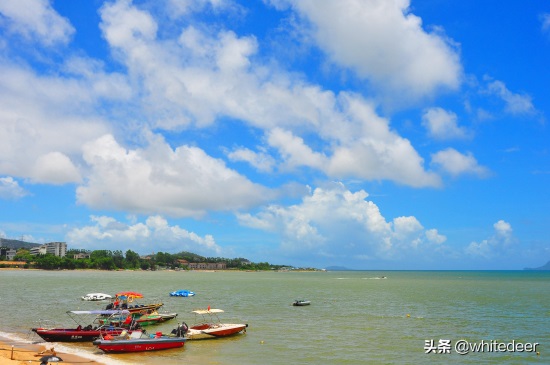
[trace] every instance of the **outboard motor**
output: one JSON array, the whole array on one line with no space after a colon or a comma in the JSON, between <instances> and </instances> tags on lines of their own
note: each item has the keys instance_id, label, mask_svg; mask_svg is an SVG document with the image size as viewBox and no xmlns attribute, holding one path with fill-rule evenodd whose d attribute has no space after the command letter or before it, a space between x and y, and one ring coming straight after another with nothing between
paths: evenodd
<instances>
[{"instance_id":1,"label":"outboard motor","mask_svg":"<svg viewBox=\"0 0 550 365\"><path fill-rule=\"evenodd\" d=\"M186 323L182 321L182 325L178 324L177 328L174 329L170 332L173 334L178 337L184 337L188 330L188 327Z\"/></svg>"}]
</instances>

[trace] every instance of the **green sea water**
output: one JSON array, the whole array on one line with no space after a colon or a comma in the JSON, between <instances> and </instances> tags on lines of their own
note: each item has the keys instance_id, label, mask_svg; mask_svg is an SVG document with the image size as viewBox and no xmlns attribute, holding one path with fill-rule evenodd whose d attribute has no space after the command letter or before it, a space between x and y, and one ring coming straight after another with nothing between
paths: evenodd
<instances>
[{"instance_id":1,"label":"green sea water","mask_svg":"<svg viewBox=\"0 0 550 365\"><path fill-rule=\"evenodd\" d=\"M148 299L162 299L168 312L178 312L177 320L152 327L148 330L169 332L180 321L193 322L192 310L209 306L225 310L221 317L224 322L249 324L247 333L230 338L187 342L184 348L150 353L110 355L103 354L90 344L55 344L58 350L78 352L107 364L382 364L550 364L550 272L524 271L351 271L329 272L195 272L173 271L146 272L62 271L0 271L0 303L3 309L0 319L0 336L28 341L41 342L29 330L45 319L70 326L74 324L66 314L68 310L101 309L105 304L81 301L80 296L94 292L114 293L125 290L140 291ZM498 343L537 344L536 351L524 352L496 351ZM454 347L461 339L472 346L484 346L482 351L459 355ZM189 298L170 297L169 292L181 289L193 290L197 296ZM306 307L292 307L291 302L299 298L309 299L313 304Z\"/></svg>"}]
</instances>

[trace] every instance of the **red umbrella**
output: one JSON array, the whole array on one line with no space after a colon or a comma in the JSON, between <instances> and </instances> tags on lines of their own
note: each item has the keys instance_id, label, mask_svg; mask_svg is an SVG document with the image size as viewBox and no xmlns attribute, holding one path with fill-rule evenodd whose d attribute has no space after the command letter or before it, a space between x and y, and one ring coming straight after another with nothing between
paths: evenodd
<instances>
[{"instance_id":1,"label":"red umbrella","mask_svg":"<svg viewBox=\"0 0 550 365\"><path fill-rule=\"evenodd\" d=\"M144 296L140 293L133 291L123 291L125 292L120 292L116 294L116 297L121 297L123 296L128 297L139 298L143 298Z\"/></svg>"}]
</instances>

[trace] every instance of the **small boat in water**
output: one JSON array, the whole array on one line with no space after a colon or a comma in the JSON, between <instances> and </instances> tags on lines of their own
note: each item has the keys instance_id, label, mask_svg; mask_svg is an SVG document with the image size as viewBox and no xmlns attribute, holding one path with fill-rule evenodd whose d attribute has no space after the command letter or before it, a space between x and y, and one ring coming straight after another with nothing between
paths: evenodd
<instances>
[{"instance_id":1,"label":"small boat in water","mask_svg":"<svg viewBox=\"0 0 550 365\"><path fill-rule=\"evenodd\" d=\"M90 293L86 295L81 297L82 300L89 301L100 301L110 299L112 298L112 296L108 294L100 293Z\"/></svg>"},{"instance_id":2,"label":"small boat in water","mask_svg":"<svg viewBox=\"0 0 550 365\"><path fill-rule=\"evenodd\" d=\"M179 290L170 293L170 296L181 297L190 297L195 295L196 294L192 291L186 290Z\"/></svg>"},{"instance_id":3,"label":"small boat in water","mask_svg":"<svg viewBox=\"0 0 550 365\"><path fill-rule=\"evenodd\" d=\"M112 326L108 324L102 324L103 318L109 318L115 316L124 316L129 315L129 311L109 310L94 310L90 311L68 311L67 314L79 325L75 328L54 328L42 326L30 329L40 336L44 340L48 342L90 342L98 338L103 335L110 335L115 336L120 334L124 331L131 333L133 328L138 328L137 324L128 325L123 328L120 326ZM79 316L84 316L86 317L93 316L94 318L89 325L78 324L84 320L78 320Z\"/></svg>"},{"instance_id":4,"label":"small boat in water","mask_svg":"<svg viewBox=\"0 0 550 365\"><path fill-rule=\"evenodd\" d=\"M178 348L180 348L184 346L186 339L182 337L166 336L159 332L154 335L147 336L143 333L139 331L135 331L131 334L123 333L118 336L103 336L92 343L106 353L126 353L135 352L154 351Z\"/></svg>"},{"instance_id":5,"label":"small boat in water","mask_svg":"<svg viewBox=\"0 0 550 365\"><path fill-rule=\"evenodd\" d=\"M217 313L223 313L224 311L220 309L211 309L209 308L205 310L196 310L192 312L195 314L195 323L186 330L184 329L186 339L191 340L208 339L224 337L235 335L242 332L246 332L247 324L233 324L221 323ZM182 324L186 327L188 325Z\"/></svg>"},{"instance_id":6,"label":"small boat in water","mask_svg":"<svg viewBox=\"0 0 550 365\"><path fill-rule=\"evenodd\" d=\"M307 306L311 304L311 301L301 299L303 300L296 300L291 304L294 306Z\"/></svg>"}]
</instances>

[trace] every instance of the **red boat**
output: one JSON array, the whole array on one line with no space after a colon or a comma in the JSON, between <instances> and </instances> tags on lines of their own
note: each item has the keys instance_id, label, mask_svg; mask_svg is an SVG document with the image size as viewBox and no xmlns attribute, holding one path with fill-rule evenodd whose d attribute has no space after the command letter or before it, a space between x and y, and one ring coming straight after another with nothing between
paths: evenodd
<instances>
[{"instance_id":1,"label":"red boat","mask_svg":"<svg viewBox=\"0 0 550 365\"><path fill-rule=\"evenodd\" d=\"M115 336L120 335L123 331L132 332L130 328L115 327L107 325L101 325L99 322L100 316L107 317L111 316L128 315L129 311L111 310L94 310L92 311L68 311L67 314L78 324L76 317L82 315L90 315L96 317L91 324L84 326L80 324L75 328L46 328L44 327L32 328L32 331L38 334L43 340L50 342L90 342L102 336L109 335Z\"/></svg>"},{"instance_id":2,"label":"red boat","mask_svg":"<svg viewBox=\"0 0 550 365\"><path fill-rule=\"evenodd\" d=\"M194 323L185 333L185 338L189 340L209 339L216 338L225 337L238 334L238 333L245 332L249 324L235 324L221 323L217 313L223 313L224 311L220 309L211 309L209 308L205 310L196 310L192 312L195 313L196 317L201 316L202 320L197 321L197 318Z\"/></svg>"},{"instance_id":3,"label":"red boat","mask_svg":"<svg viewBox=\"0 0 550 365\"><path fill-rule=\"evenodd\" d=\"M121 353L138 352L163 350L183 347L185 343L186 339L182 337L171 337L163 335L159 332L154 336L144 337L140 331L135 331L130 335L124 333L119 336L104 336L94 341L93 344L98 346L98 348L107 353Z\"/></svg>"}]
</instances>

